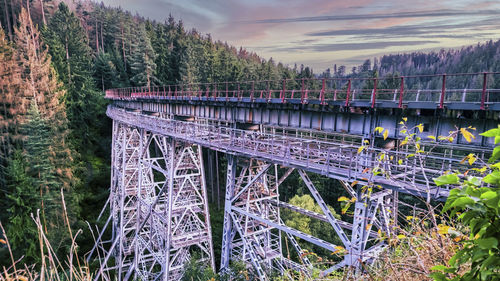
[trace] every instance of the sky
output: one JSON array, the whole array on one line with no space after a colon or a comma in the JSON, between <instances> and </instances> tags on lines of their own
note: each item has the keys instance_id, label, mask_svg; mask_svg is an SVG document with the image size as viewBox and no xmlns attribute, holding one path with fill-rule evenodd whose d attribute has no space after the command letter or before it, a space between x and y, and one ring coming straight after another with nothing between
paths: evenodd
<instances>
[{"instance_id":1,"label":"sky","mask_svg":"<svg viewBox=\"0 0 500 281\"><path fill-rule=\"evenodd\" d=\"M481 42L500 39L500 0L312 0L136 0L102 0L107 5L125 9L151 19L164 22L170 13L177 20L181 19L187 28L194 28L203 34L210 34L214 39L224 41L239 48L241 46L267 59L272 58L290 66L303 64L312 67L316 73L332 67L333 64L350 66L359 65L366 59L388 54L456 48Z\"/></svg>"}]
</instances>

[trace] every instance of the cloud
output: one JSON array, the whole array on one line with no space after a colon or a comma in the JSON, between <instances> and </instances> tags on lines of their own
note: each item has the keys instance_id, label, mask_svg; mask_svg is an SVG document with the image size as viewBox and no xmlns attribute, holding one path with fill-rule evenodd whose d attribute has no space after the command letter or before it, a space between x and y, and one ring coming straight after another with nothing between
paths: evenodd
<instances>
[{"instance_id":1,"label":"cloud","mask_svg":"<svg viewBox=\"0 0 500 281\"><path fill-rule=\"evenodd\" d=\"M263 24L274 23L284 23L307 22L336 21L370 20L377 19L400 18L418 18L441 17L475 16L500 15L500 10L481 10L477 11L439 10L432 11L405 12L391 13L367 14L338 15L305 17L283 18L273 18L245 21L245 23Z\"/></svg>"},{"instance_id":2,"label":"cloud","mask_svg":"<svg viewBox=\"0 0 500 281\"><path fill-rule=\"evenodd\" d=\"M343 43L323 44L319 44L304 46L294 46L288 47L284 46L282 47L271 46L256 48L254 49L271 49L276 52L323 52L346 51L350 51L379 49L383 49L391 47L400 46L412 46L430 44L435 43L439 43L439 41L427 40L413 41L378 41L374 42L354 43Z\"/></svg>"},{"instance_id":3,"label":"cloud","mask_svg":"<svg viewBox=\"0 0 500 281\"><path fill-rule=\"evenodd\" d=\"M463 22L455 24L444 24L435 22L427 24L401 25L392 26L384 28L371 28L341 29L322 31L311 32L304 34L313 37L324 37L347 36L360 36L364 39L377 39L400 38L414 37L433 38L468 38L473 37L478 38L495 34L491 32L484 32L484 28L486 27L491 30L493 28L498 28L498 21L492 18L491 19L469 22ZM466 33L468 32L476 32L472 35ZM482 29L483 33L476 33Z\"/></svg>"}]
</instances>

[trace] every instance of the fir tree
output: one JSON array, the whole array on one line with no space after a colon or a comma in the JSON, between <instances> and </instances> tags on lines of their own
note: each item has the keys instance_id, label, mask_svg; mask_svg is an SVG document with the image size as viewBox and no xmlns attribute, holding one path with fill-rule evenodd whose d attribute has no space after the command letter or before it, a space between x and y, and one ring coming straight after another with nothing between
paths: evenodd
<instances>
[{"instance_id":1,"label":"fir tree","mask_svg":"<svg viewBox=\"0 0 500 281\"><path fill-rule=\"evenodd\" d=\"M62 204L60 192L64 185L60 180L59 170L52 158L53 153L52 144L56 137L47 120L42 117L35 100L33 99L27 115L27 123L23 126L22 131L26 137L23 151L17 150L9 166L7 175L9 180L9 192L7 196L7 211L9 218L9 222L7 226L7 234L13 244L20 249L20 253L24 253L30 261L36 260L39 255L37 248L37 230L31 216L39 210L47 237L52 241L53 245L60 245L64 238L59 230L64 226L65 221L61 209Z\"/></svg>"},{"instance_id":2,"label":"fir tree","mask_svg":"<svg viewBox=\"0 0 500 281\"><path fill-rule=\"evenodd\" d=\"M5 35L2 29L0 27L0 189L5 189L5 177L7 161L16 143L19 144L19 121L17 117L17 108L20 101L17 97L17 93L19 92L20 76L19 67L17 66L15 52L11 45L6 39ZM0 194L0 200L2 197Z\"/></svg>"},{"instance_id":3,"label":"fir tree","mask_svg":"<svg viewBox=\"0 0 500 281\"><path fill-rule=\"evenodd\" d=\"M21 132L24 140L26 173L33 181L31 182L41 193L47 204L46 212L55 217L55 213L62 213L61 202L59 198L59 193L61 188L68 192L77 181L73 174L73 167L72 163L74 153L70 149L66 141L68 134L67 122L64 104L62 100L65 93L57 80L57 76L51 65L51 61L44 44L39 39L39 33L34 26L27 12L23 9L20 15L19 25L15 33L15 41L17 48L17 60L21 70L18 100L21 104L16 109L22 122L27 125ZM47 228L50 236L57 237L57 221L47 218ZM73 197L68 194L68 204L73 204ZM26 103L33 105L29 112Z\"/></svg>"},{"instance_id":4,"label":"fir tree","mask_svg":"<svg viewBox=\"0 0 500 281\"><path fill-rule=\"evenodd\" d=\"M84 148L88 147L90 143L96 141L96 127L104 111L102 96L96 89L92 75L92 71L91 50L89 46L83 29L78 18L64 3L60 3L59 8L50 21L48 28L44 29L44 38L50 48L50 53L55 60L54 65L59 76L67 90L64 97L67 115L71 134L70 138L77 148Z\"/></svg>"},{"instance_id":5,"label":"fir tree","mask_svg":"<svg viewBox=\"0 0 500 281\"><path fill-rule=\"evenodd\" d=\"M137 40L134 47L134 51L131 63L131 67L132 75L131 80L135 86L144 86L149 87L156 84L159 84L159 81L154 75L156 71L156 66L155 61L156 55L151 45L151 43L146 31L145 25L142 23L138 26Z\"/></svg>"}]
</instances>

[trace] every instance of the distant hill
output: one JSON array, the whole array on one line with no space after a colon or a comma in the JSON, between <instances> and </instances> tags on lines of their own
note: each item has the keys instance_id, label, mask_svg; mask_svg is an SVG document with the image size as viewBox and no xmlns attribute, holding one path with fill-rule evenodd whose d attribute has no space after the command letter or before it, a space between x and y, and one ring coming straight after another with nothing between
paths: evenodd
<instances>
[{"instance_id":1,"label":"distant hill","mask_svg":"<svg viewBox=\"0 0 500 281\"><path fill-rule=\"evenodd\" d=\"M464 47L460 49L451 49L447 50L443 49L437 52L418 52L395 54L389 54L373 60L367 59L362 65L352 68L349 73L345 66L340 66L334 65L333 69L328 69L319 76L324 77L380 77L380 78L405 75L427 75L438 74L490 72L496 72L500 71L500 40L496 41L489 41L485 43ZM463 87L478 87L480 82L476 79L457 81L450 80L450 86ZM489 87L500 88L500 75L495 75L495 77L490 77Z\"/></svg>"}]
</instances>

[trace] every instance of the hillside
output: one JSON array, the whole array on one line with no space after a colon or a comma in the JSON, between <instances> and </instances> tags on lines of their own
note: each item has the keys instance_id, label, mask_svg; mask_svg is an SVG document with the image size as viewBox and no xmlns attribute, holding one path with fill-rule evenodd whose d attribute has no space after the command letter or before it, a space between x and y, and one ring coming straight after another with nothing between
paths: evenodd
<instances>
[{"instance_id":1,"label":"hillside","mask_svg":"<svg viewBox=\"0 0 500 281\"><path fill-rule=\"evenodd\" d=\"M401 76L442 74L463 73L494 72L500 71L500 40L498 40L461 48L462 49L452 49L428 52L418 52L384 55L378 58L370 59L365 60L363 64L355 67L349 70L343 65L339 66L335 65L332 69L328 69L319 76L324 77L375 77L386 78L394 76ZM452 80L448 82L449 87L480 87L480 81L467 81L462 79L461 81L456 80ZM500 87L500 80L497 76L493 81L492 79L489 87L494 88Z\"/></svg>"}]
</instances>

